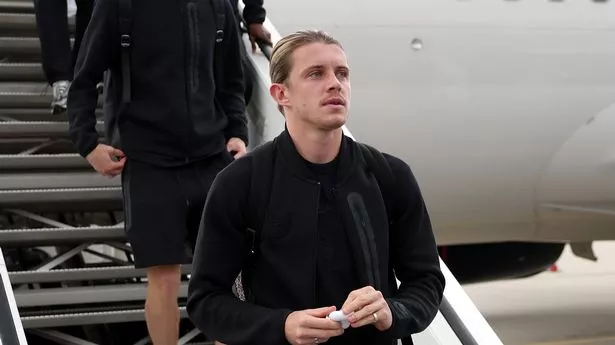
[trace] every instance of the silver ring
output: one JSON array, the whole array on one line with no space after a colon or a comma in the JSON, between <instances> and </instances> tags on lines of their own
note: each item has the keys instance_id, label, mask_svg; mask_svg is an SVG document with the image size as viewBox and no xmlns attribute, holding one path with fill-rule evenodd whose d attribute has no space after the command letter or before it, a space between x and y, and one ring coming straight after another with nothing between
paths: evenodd
<instances>
[{"instance_id":1,"label":"silver ring","mask_svg":"<svg viewBox=\"0 0 615 345\"><path fill-rule=\"evenodd\" d=\"M378 322L378 318L377 313L374 313L372 314L374 319L374 323L377 323Z\"/></svg>"},{"instance_id":2,"label":"silver ring","mask_svg":"<svg viewBox=\"0 0 615 345\"><path fill-rule=\"evenodd\" d=\"M317 338L314 338L314 344L319 344L320 342L319 338L315 337Z\"/></svg>"}]
</instances>

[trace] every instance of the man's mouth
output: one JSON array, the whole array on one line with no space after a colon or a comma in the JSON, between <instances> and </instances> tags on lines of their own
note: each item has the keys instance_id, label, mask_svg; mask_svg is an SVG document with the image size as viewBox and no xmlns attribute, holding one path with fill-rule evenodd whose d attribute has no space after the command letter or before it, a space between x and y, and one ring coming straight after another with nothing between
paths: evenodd
<instances>
[{"instance_id":1,"label":"man's mouth","mask_svg":"<svg viewBox=\"0 0 615 345\"><path fill-rule=\"evenodd\" d=\"M323 102L323 106L333 105L338 106L345 106L346 104L345 100L341 98L336 97L334 98L330 98Z\"/></svg>"}]
</instances>

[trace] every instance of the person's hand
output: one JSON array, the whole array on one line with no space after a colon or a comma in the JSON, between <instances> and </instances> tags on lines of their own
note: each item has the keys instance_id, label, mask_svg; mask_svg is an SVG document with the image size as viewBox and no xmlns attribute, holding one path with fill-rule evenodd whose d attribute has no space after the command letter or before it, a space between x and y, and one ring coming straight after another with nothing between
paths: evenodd
<instances>
[{"instance_id":1,"label":"person's hand","mask_svg":"<svg viewBox=\"0 0 615 345\"><path fill-rule=\"evenodd\" d=\"M381 292L376 290L370 286L352 291L342 307L343 313L348 316L348 320L351 327L356 328L364 326L372 323L378 330L383 331L388 330L392 324L392 314L388 304L384 298Z\"/></svg>"},{"instance_id":2,"label":"person's hand","mask_svg":"<svg viewBox=\"0 0 615 345\"><path fill-rule=\"evenodd\" d=\"M95 149L86 156L86 159L94 169L102 175L111 178L117 176L122 172L126 158L124 153L120 150L108 145L102 144L98 144Z\"/></svg>"},{"instance_id":3,"label":"person's hand","mask_svg":"<svg viewBox=\"0 0 615 345\"><path fill-rule=\"evenodd\" d=\"M285 335L287 340L291 345L312 344L324 343L333 337L343 334L344 330L339 322L326 318L330 313L336 310L335 306L315 309L310 309L292 312L287 318L285 324Z\"/></svg>"},{"instance_id":4,"label":"person's hand","mask_svg":"<svg viewBox=\"0 0 615 345\"><path fill-rule=\"evenodd\" d=\"M272 44L271 38L271 34L264 28L263 24L259 23L248 24L248 32L252 48L252 53L256 52L256 48L257 46L256 41L262 41L266 43L271 46Z\"/></svg>"},{"instance_id":5,"label":"person's hand","mask_svg":"<svg viewBox=\"0 0 615 345\"><path fill-rule=\"evenodd\" d=\"M241 139L237 138L230 138L227 143L227 149L234 157L234 159L237 159L241 157L247 153L247 151L245 143Z\"/></svg>"}]
</instances>

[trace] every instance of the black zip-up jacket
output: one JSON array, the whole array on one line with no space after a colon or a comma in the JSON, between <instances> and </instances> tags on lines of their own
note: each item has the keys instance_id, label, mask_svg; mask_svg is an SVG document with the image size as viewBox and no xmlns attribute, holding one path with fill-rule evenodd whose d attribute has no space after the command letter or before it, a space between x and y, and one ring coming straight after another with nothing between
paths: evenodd
<instances>
[{"instance_id":1,"label":"black zip-up jacket","mask_svg":"<svg viewBox=\"0 0 615 345\"><path fill-rule=\"evenodd\" d=\"M105 105L111 109L112 115L108 122L117 122L122 149L129 157L159 166L175 166L206 157L223 150L228 139L237 137L247 142L247 125L244 100L244 74L241 60L240 41L232 6L224 0L226 17L222 48L224 58L224 78L215 86L214 79L215 15L210 1L180 0L153 1L149 0L132 0L132 45L130 49L131 81L132 100L127 107L121 107L122 84L118 0L98 0L82 44L75 71L75 77L69 92L68 107L71 137L81 155L85 157L96 147L99 138L95 129L95 111L97 100L96 84L100 81L105 70L110 69L109 95Z\"/></svg>"},{"instance_id":2,"label":"black zip-up jacket","mask_svg":"<svg viewBox=\"0 0 615 345\"><path fill-rule=\"evenodd\" d=\"M319 188L311 172L297 152L289 134L285 131L272 142L235 161L217 176L207 200L194 259L188 295L187 310L193 322L205 335L229 345L288 344L284 330L286 318L292 311L322 307L315 304L315 257ZM416 181L408 165L393 156L385 155L395 177L396 193L392 196L392 224L389 228L386 210L377 182L367 168L366 162L354 141L344 136L340 153L335 193L361 286L371 285L380 290L386 299L393 315L393 327L382 333L372 326L365 331L362 344L377 345L397 344L395 339L405 338L426 328L436 315L442 298L445 281L440 269L438 254L427 211ZM246 232L247 227L259 230L258 253L250 267L250 302L242 302L233 295L231 288L237 275L248 268L250 245ZM270 188L270 201L262 228L249 219L253 208L262 206L249 204L249 193L268 193L265 188ZM258 164L267 164L272 175L258 168ZM250 183L253 171L259 171L256 182ZM397 289L396 278L402 283Z\"/></svg>"}]
</instances>

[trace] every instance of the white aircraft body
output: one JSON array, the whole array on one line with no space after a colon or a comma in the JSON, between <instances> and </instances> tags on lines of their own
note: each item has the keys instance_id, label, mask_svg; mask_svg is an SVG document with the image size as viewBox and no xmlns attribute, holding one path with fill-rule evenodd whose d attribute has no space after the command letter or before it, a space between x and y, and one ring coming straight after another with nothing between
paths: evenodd
<instances>
[{"instance_id":1,"label":"white aircraft body","mask_svg":"<svg viewBox=\"0 0 615 345\"><path fill-rule=\"evenodd\" d=\"M274 32L274 38L301 29L323 29L341 41L347 53L351 70L352 100L347 128L355 139L371 144L406 161L414 171L426 199L439 245L443 246L517 241L532 242L576 243L579 254L591 241L615 239L615 2L590 0L496 0L490 1L468 0L313 0L309 1L265 0L269 26ZM262 139L269 139L283 127L281 115L274 120L275 108L266 92L266 85L262 85L257 106L270 118L251 121L268 123Z\"/></svg>"}]
</instances>

